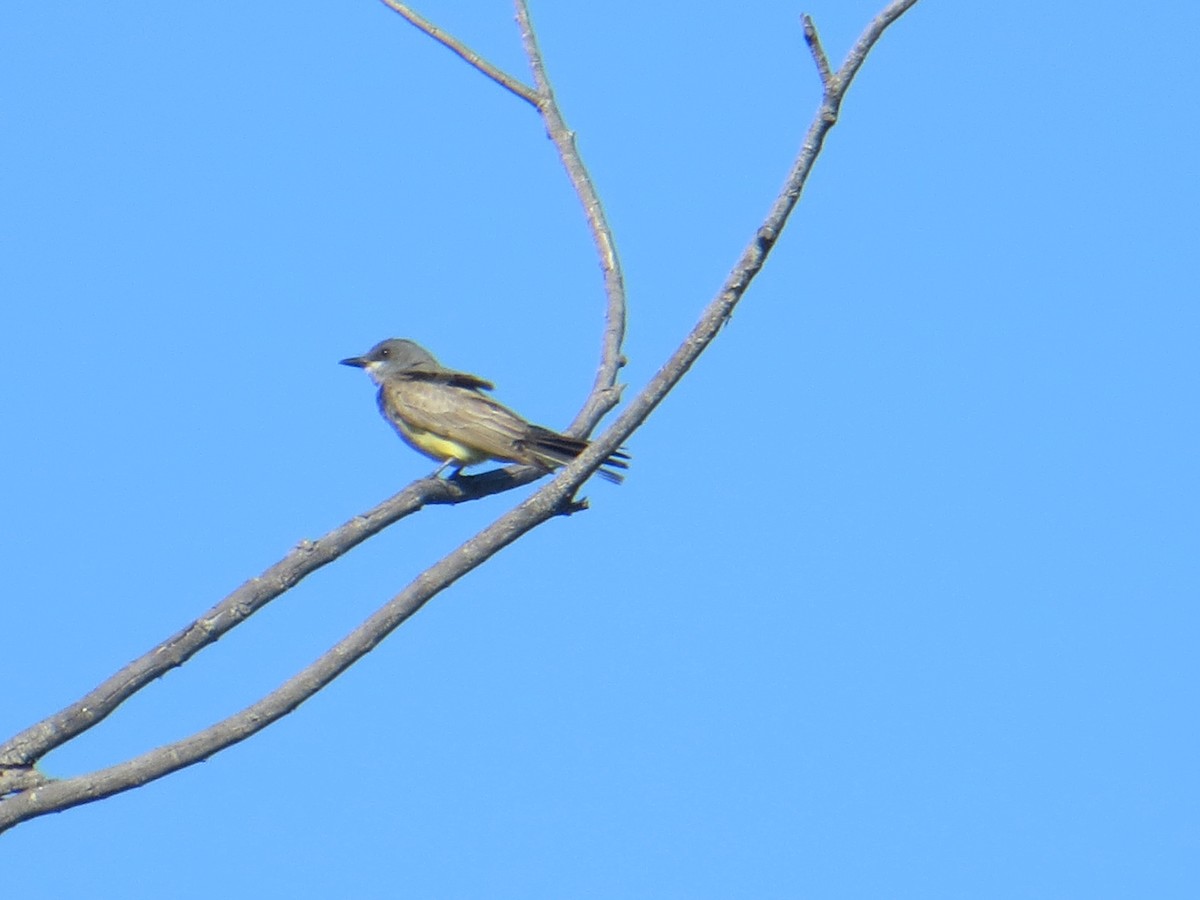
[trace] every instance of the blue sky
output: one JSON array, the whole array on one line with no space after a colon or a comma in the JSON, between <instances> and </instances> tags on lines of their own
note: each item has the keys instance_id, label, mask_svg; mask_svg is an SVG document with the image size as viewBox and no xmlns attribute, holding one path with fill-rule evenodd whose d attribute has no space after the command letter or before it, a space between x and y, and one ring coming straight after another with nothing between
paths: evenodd
<instances>
[{"instance_id":1,"label":"blue sky","mask_svg":"<svg viewBox=\"0 0 1200 900\"><path fill-rule=\"evenodd\" d=\"M1200 888L1197 438L1200 65L1180 40L1200 26L1193 3L985 6L924 1L884 37L853 88L791 225L728 328L629 445L636 463L625 486L589 485L590 512L547 525L455 585L321 695L266 732L195 767L119 797L27 823L1 837L12 896L575 897L1194 897ZM0 268L5 599L0 731L7 735L60 708L288 551L365 510L431 469L379 420L367 379L335 363L390 335L418 339L449 364L495 380L499 399L548 426L565 426L589 389L600 343L601 281L581 213L535 114L372 1L335 4L10 4L0 31ZM628 391L639 390L690 327L770 205L820 97L797 20L810 11L837 61L882 2L756 3L533 5L559 99L607 205L625 267L630 301ZM268 692L519 497L507 495L406 520L317 575L44 763L50 775L84 773L194 732ZM526 74L508 4L437 2L419 9L503 67Z\"/></svg>"}]
</instances>

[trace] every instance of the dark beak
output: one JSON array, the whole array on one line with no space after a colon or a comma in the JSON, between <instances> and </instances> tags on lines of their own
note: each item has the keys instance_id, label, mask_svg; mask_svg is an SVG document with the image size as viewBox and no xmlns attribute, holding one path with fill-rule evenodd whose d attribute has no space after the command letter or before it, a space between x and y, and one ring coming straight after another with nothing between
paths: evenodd
<instances>
[{"instance_id":1,"label":"dark beak","mask_svg":"<svg viewBox=\"0 0 1200 900\"><path fill-rule=\"evenodd\" d=\"M339 361L339 364L359 368L365 368L369 362L363 357L351 357Z\"/></svg>"}]
</instances>

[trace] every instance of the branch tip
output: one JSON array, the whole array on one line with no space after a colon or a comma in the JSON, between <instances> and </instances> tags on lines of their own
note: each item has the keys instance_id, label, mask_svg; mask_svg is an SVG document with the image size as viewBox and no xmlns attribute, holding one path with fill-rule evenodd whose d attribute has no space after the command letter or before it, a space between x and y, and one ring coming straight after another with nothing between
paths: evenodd
<instances>
[{"instance_id":1,"label":"branch tip","mask_svg":"<svg viewBox=\"0 0 1200 900\"><path fill-rule=\"evenodd\" d=\"M823 47L813 19L809 14L803 14L802 23L804 38L812 56L824 89L827 93L833 90L834 74L831 69L827 55Z\"/></svg>"}]
</instances>

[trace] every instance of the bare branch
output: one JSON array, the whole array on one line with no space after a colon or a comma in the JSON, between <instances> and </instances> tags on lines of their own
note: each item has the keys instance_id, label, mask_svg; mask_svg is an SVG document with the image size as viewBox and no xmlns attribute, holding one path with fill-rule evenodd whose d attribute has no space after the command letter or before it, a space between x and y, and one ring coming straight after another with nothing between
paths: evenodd
<instances>
[{"instance_id":1,"label":"bare branch","mask_svg":"<svg viewBox=\"0 0 1200 900\"><path fill-rule=\"evenodd\" d=\"M0 776L6 766L17 770L35 763L46 754L99 723L136 692L213 643L302 580L378 532L427 505L453 504L476 499L534 481L545 473L524 467L514 467L454 479L422 478L387 500L314 541L305 540L256 578L250 579L181 631L116 672L88 694L52 716L24 730L0 746ZM0 779L0 795L8 788Z\"/></svg>"},{"instance_id":2,"label":"bare branch","mask_svg":"<svg viewBox=\"0 0 1200 900\"><path fill-rule=\"evenodd\" d=\"M886 29L901 16L916 4L917 0L895 0L878 16L870 24L850 51L839 70L838 75L844 83L840 92L842 96L870 51Z\"/></svg>"},{"instance_id":3,"label":"bare branch","mask_svg":"<svg viewBox=\"0 0 1200 900\"><path fill-rule=\"evenodd\" d=\"M489 63L452 36L396 0L381 0L384 4L429 36L450 49L479 71L534 106L541 115L583 209L599 256L607 301L600 362L592 390L567 432L580 436L588 434L602 416L618 404L621 392L615 388L618 374L624 362L622 351L626 322L626 298L623 277L613 235L605 215L602 204L576 146L575 136L566 124L553 92L531 21L526 0L515 0L516 14L523 44L535 81L533 89Z\"/></svg>"},{"instance_id":4,"label":"bare branch","mask_svg":"<svg viewBox=\"0 0 1200 900\"><path fill-rule=\"evenodd\" d=\"M781 192L717 295L705 309L696 325L671 357L605 432L593 441L587 450L558 475L548 488L560 483L577 486L639 427L709 345L729 318L751 282L761 269L795 206L828 133L836 122L842 101L867 55L889 25L916 4L917 0L894 0L864 31L841 67L833 76Z\"/></svg>"},{"instance_id":5,"label":"bare branch","mask_svg":"<svg viewBox=\"0 0 1200 900\"><path fill-rule=\"evenodd\" d=\"M84 701L26 732L1 750L15 793L0 800L0 832L23 820L125 791L192 764L242 740L296 708L371 649L436 594L531 529L557 515L575 511L583 505L572 500L576 490L647 417L715 338L769 255L798 199L830 128L836 123L841 102L866 56L887 27L917 1L895 0L869 25L829 84L784 186L738 262L687 338L617 420L577 459L532 496L429 569L318 660L259 702L194 736L93 774L45 783L27 766L49 748L61 744L57 730L75 728L74 735L98 721ZM216 638L190 636L193 630L228 629L268 601L258 599L262 580L275 579L263 590L273 596L390 522L432 502L456 502L480 491L490 492L537 477L537 473L519 469L500 470L465 482L479 482L477 489L429 479L416 483L367 515L344 525L316 544L304 544L258 579L248 583L167 644L179 659L166 661L164 672ZM143 657L93 693L114 706L138 688L124 689L123 679L140 687L153 670ZM539 87L544 75L522 0L517 0L523 35ZM242 606L230 601L245 590Z\"/></svg>"},{"instance_id":6,"label":"bare branch","mask_svg":"<svg viewBox=\"0 0 1200 900\"><path fill-rule=\"evenodd\" d=\"M139 786L205 759L245 739L298 707L376 646L436 594L530 530L557 515L580 508L568 498L568 491L556 479L417 577L412 583L312 664L270 694L240 712L196 734L104 770L29 787L29 770L19 770L25 782L14 777L11 789L0 783L0 790L24 790L0 801L0 832L25 820L93 801Z\"/></svg>"},{"instance_id":7,"label":"bare branch","mask_svg":"<svg viewBox=\"0 0 1200 900\"><path fill-rule=\"evenodd\" d=\"M824 92L832 89L833 74L830 68L830 64L811 16L807 14L802 16L803 33L821 80Z\"/></svg>"},{"instance_id":8,"label":"bare branch","mask_svg":"<svg viewBox=\"0 0 1200 900\"><path fill-rule=\"evenodd\" d=\"M470 65L512 93L536 107L540 107L538 94L530 87L487 61L461 42L418 14L406 5L395 0L380 0L388 7L400 15L417 28L456 54Z\"/></svg>"},{"instance_id":9,"label":"bare branch","mask_svg":"<svg viewBox=\"0 0 1200 900\"><path fill-rule=\"evenodd\" d=\"M614 238L598 194L578 151L574 134L565 123L546 72L544 61L529 14L527 0L515 0L517 22L538 93L542 99L539 110L584 211L600 261L607 301L601 358L593 387L585 404L568 430L572 434L587 435L603 415L619 403L620 392L614 389L618 373L624 362L622 350L626 324L626 297L622 272Z\"/></svg>"}]
</instances>

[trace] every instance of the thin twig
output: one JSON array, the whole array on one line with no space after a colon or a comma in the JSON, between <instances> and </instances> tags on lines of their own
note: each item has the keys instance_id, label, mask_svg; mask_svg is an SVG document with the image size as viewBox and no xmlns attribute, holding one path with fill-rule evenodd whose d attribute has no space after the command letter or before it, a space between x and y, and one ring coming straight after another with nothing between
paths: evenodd
<instances>
[{"instance_id":1,"label":"thin twig","mask_svg":"<svg viewBox=\"0 0 1200 900\"><path fill-rule=\"evenodd\" d=\"M457 54L476 69L534 106L542 117L583 208L599 256L607 301L600 362L592 389L579 413L567 431L580 436L588 434L598 421L620 401L620 391L616 389L617 376L624 362L622 351L626 321L626 304L624 282L612 232L605 215L602 204L576 146L574 133L567 127L549 81L525 0L515 0L516 12L523 45L535 80L535 88L530 87L487 61L456 39L397 0L380 0L422 31Z\"/></svg>"},{"instance_id":2,"label":"thin twig","mask_svg":"<svg viewBox=\"0 0 1200 900\"><path fill-rule=\"evenodd\" d=\"M830 64L811 16L805 13L802 17L803 33L821 80L823 89L828 92L833 88L832 80L834 76L830 68Z\"/></svg>"},{"instance_id":3,"label":"thin twig","mask_svg":"<svg viewBox=\"0 0 1200 900\"><path fill-rule=\"evenodd\" d=\"M588 434L602 416L617 405L621 396L614 386L623 363L622 348L626 324L626 297L622 271L611 228L608 223L601 200L579 153L574 134L567 126L546 73L544 61L530 17L527 0L515 0L517 22L538 93L542 99L539 110L584 211L600 261L607 301L601 358L592 390L568 432L580 435Z\"/></svg>"},{"instance_id":4,"label":"thin twig","mask_svg":"<svg viewBox=\"0 0 1200 900\"><path fill-rule=\"evenodd\" d=\"M871 49L885 30L917 2L917 0L895 0L869 25L848 54L837 74L843 83L839 90L840 96L844 96L846 90Z\"/></svg>"},{"instance_id":5,"label":"thin twig","mask_svg":"<svg viewBox=\"0 0 1200 900\"><path fill-rule=\"evenodd\" d=\"M536 107L540 106L537 92L518 79L506 73L480 56L454 37L422 17L405 4L391 0L380 0L388 7L400 15L417 28L456 54L473 67L506 89Z\"/></svg>"}]
</instances>

